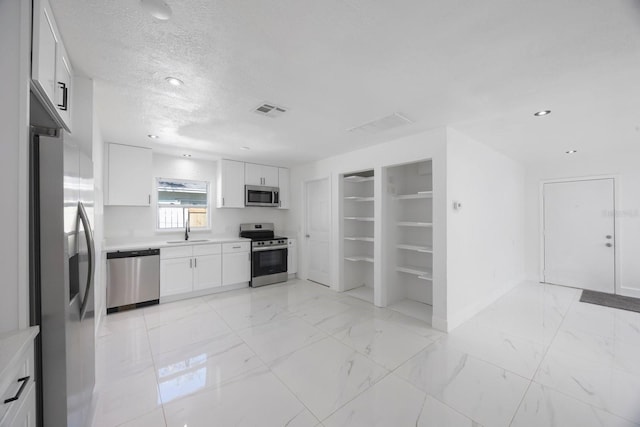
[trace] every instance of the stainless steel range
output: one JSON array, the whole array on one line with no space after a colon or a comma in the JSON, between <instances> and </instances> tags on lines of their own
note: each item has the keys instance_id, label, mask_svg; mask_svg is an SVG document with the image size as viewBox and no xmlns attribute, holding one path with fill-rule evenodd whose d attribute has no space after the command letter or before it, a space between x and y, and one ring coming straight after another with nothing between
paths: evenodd
<instances>
[{"instance_id":1,"label":"stainless steel range","mask_svg":"<svg viewBox=\"0 0 640 427\"><path fill-rule=\"evenodd\" d=\"M250 224L240 224L240 237L250 238L252 240L251 244L252 262L252 273L251 286L255 287L287 281L288 277L287 269L288 239L284 237L275 236L273 223L250 223Z\"/></svg>"}]
</instances>

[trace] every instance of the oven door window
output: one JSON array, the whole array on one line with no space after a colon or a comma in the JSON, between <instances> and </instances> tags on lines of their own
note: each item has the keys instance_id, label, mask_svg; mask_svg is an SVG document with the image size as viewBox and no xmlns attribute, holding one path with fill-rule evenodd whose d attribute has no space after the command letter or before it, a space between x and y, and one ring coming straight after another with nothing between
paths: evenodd
<instances>
[{"instance_id":1,"label":"oven door window","mask_svg":"<svg viewBox=\"0 0 640 427\"><path fill-rule=\"evenodd\" d=\"M273 204L273 192L271 191L249 190L247 193L247 203Z\"/></svg>"},{"instance_id":2,"label":"oven door window","mask_svg":"<svg viewBox=\"0 0 640 427\"><path fill-rule=\"evenodd\" d=\"M274 250L260 251L252 253L253 273L253 277L256 277L285 272L287 271L287 249L276 249Z\"/></svg>"}]
</instances>

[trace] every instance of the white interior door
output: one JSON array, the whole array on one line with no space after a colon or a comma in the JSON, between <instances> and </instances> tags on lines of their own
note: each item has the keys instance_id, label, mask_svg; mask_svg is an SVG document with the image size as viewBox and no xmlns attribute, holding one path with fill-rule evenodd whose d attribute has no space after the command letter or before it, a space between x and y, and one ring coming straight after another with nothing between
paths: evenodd
<instances>
[{"instance_id":1,"label":"white interior door","mask_svg":"<svg viewBox=\"0 0 640 427\"><path fill-rule=\"evenodd\" d=\"M320 180L308 181L305 185L306 189L305 194L306 222L305 229L306 231L305 238L307 246L307 265L308 279L321 284L328 286L330 285L330 195L330 182L328 177Z\"/></svg>"},{"instance_id":2,"label":"white interior door","mask_svg":"<svg viewBox=\"0 0 640 427\"><path fill-rule=\"evenodd\" d=\"M543 192L544 198L544 282L609 293L615 293L615 220L614 179L594 179L587 180L544 184Z\"/></svg>"}]
</instances>

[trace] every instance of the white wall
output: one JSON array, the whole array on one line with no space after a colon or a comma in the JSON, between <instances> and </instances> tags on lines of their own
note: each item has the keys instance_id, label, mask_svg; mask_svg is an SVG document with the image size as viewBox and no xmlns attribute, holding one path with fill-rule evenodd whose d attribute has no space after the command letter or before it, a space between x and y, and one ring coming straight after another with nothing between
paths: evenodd
<instances>
[{"instance_id":1,"label":"white wall","mask_svg":"<svg viewBox=\"0 0 640 427\"><path fill-rule=\"evenodd\" d=\"M155 186L156 177L195 180L202 180L210 183L209 187L211 204L211 230L200 232L192 229L192 234L204 233L220 235L237 236L239 232L239 224L249 222L274 222L277 233L286 233L289 229L284 221L287 211L273 208L256 207L237 209L215 209L216 189L216 174L217 162L190 158L175 157L157 153L153 153L153 175L151 185ZM158 239L162 238L173 239L183 238L183 232L166 233L156 231L156 206L157 194L152 191L152 202L151 207L133 207L105 206L104 215L104 234L106 241L118 241L145 238Z\"/></svg>"},{"instance_id":2,"label":"white wall","mask_svg":"<svg viewBox=\"0 0 640 427\"><path fill-rule=\"evenodd\" d=\"M424 159L433 159L434 211L434 326L444 328L446 316L446 248L447 244L446 233L446 129L438 129L336 156L292 168L291 173L291 204L292 208L287 220L295 230L298 241L298 276L306 279L308 262L304 234L304 182L319 178L330 177L331 185L331 267L332 287L337 290L341 252L339 222L339 176L344 173L353 172L373 168L375 175L379 177L383 166L387 166L418 161ZM373 250L380 253L379 247L385 244L378 238L375 243L378 247ZM381 211L378 206L375 213L378 219ZM379 237L380 223L376 227L376 232Z\"/></svg>"},{"instance_id":3,"label":"white wall","mask_svg":"<svg viewBox=\"0 0 640 427\"><path fill-rule=\"evenodd\" d=\"M2 81L0 88L0 127L2 131L0 138L0 180L3 184L2 196L3 207L0 211L0 222L3 226L2 238L0 242L0 321L0 333L28 326L28 258L28 168L29 126L28 120L29 104L30 62L30 32L31 2L19 0L0 0L0 74Z\"/></svg>"},{"instance_id":4,"label":"white wall","mask_svg":"<svg viewBox=\"0 0 640 427\"><path fill-rule=\"evenodd\" d=\"M637 157L627 156L623 153L613 153L608 157L594 158L580 152L561 160L527 167L526 182L526 271L528 280L541 280L540 273L540 224L540 210L541 206L540 193L540 182L546 180L605 175L616 175L617 194L616 252L619 271L616 279L618 293L629 296L640 297L640 170Z\"/></svg>"},{"instance_id":5,"label":"white wall","mask_svg":"<svg viewBox=\"0 0 640 427\"><path fill-rule=\"evenodd\" d=\"M473 316L513 287L525 279L524 265L524 189L525 177L523 165L453 129L448 129L447 145L447 298L448 328L452 329ZM453 210L453 201L463 203L460 210Z\"/></svg>"}]
</instances>

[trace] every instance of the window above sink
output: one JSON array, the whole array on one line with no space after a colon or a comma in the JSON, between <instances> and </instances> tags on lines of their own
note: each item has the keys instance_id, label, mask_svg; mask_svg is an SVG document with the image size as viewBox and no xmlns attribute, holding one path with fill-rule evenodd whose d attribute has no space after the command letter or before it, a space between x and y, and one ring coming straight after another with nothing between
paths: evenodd
<instances>
[{"instance_id":1,"label":"window above sink","mask_svg":"<svg viewBox=\"0 0 640 427\"><path fill-rule=\"evenodd\" d=\"M189 223L192 230L205 229L210 228L209 211L209 183L205 181L198 181L177 179L157 178L156 182L157 200L157 230L180 230L185 228L185 222L188 217Z\"/></svg>"}]
</instances>

